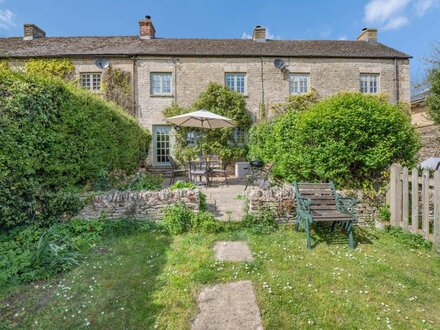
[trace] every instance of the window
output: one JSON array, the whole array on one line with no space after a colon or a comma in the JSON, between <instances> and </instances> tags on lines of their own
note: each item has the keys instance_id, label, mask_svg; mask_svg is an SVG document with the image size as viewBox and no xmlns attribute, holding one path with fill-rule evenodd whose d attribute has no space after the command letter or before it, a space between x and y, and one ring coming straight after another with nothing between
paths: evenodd
<instances>
[{"instance_id":1,"label":"window","mask_svg":"<svg viewBox=\"0 0 440 330\"><path fill-rule=\"evenodd\" d=\"M305 94L309 92L309 74L290 74L289 77L289 93L292 94Z\"/></svg>"},{"instance_id":2,"label":"window","mask_svg":"<svg viewBox=\"0 0 440 330\"><path fill-rule=\"evenodd\" d=\"M378 90L379 74L361 74L360 77L360 92L363 93L377 94Z\"/></svg>"},{"instance_id":3,"label":"window","mask_svg":"<svg viewBox=\"0 0 440 330\"><path fill-rule=\"evenodd\" d=\"M199 134L195 131L188 131L186 134L186 145L189 146L194 146L198 145L199 141Z\"/></svg>"},{"instance_id":4,"label":"window","mask_svg":"<svg viewBox=\"0 0 440 330\"><path fill-rule=\"evenodd\" d=\"M171 95L172 91L172 74L170 73L151 73L151 77L150 81L151 85L151 94L154 95Z\"/></svg>"},{"instance_id":5,"label":"window","mask_svg":"<svg viewBox=\"0 0 440 330\"><path fill-rule=\"evenodd\" d=\"M80 76L80 80L81 86L85 89L93 91L97 91L101 89L101 73L81 73Z\"/></svg>"},{"instance_id":6,"label":"window","mask_svg":"<svg viewBox=\"0 0 440 330\"><path fill-rule=\"evenodd\" d=\"M231 91L240 92L238 93L245 94L246 92L246 74L242 73L227 73L225 76L225 80L226 86L228 86L229 87Z\"/></svg>"},{"instance_id":7,"label":"window","mask_svg":"<svg viewBox=\"0 0 440 330\"><path fill-rule=\"evenodd\" d=\"M241 128L237 128L239 127L233 129L231 136L231 143L229 144L234 144L238 146L243 146L246 144L247 140L247 131Z\"/></svg>"}]
</instances>

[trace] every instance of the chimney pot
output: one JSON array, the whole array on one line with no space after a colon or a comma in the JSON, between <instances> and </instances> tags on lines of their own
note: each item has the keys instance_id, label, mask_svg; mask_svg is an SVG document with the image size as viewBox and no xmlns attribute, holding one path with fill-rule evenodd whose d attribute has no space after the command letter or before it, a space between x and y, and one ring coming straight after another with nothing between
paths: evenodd
<instances>
[{"instance_id":1,"label":"chimney pot","mask_svg":"<svg viewBox=\"0 0 440 330\"><path fill-rule=\"evenodd\" d=\"M377 42L377 29L369 28L363 28L361 33L357 38L357 40L362 41L370 42L374 43Z\"/></svg>"},{"instance_id":2,"label":"chimney pot","mask_svg":"<svg viewBox=\"0 0 440 330\"><path fill-rule=\"evenodd\" d=\"M139 21L140 31L140 38L143 39L151 39L155 38L155 32L156 32L153 24L151 20L151 16L147 15L146 14L145 19Z\"/></svg>"},{"instance_id":3,"label":"chimney pot","mask_svg":"<svg viewBox=\"0 0 440 330\"><path fill-rule=\"evenodd\" d=\"M24 24L24 34L23 39L26 40L31 40L39 38L43 38L46 37L46 34L44 30L33 24Z\"/></svg>"},{"instance_id":4,"label":"chimney pot","mask_svg":"<svg viewBox=\"0 0 440 330\"><path fill-rule=\"evenodd\" d=\"M254 29L253 33L252 40L259 42L265 42L266 40L266 28L259 25L257 25Z\"/></svg>"}]
</instances>

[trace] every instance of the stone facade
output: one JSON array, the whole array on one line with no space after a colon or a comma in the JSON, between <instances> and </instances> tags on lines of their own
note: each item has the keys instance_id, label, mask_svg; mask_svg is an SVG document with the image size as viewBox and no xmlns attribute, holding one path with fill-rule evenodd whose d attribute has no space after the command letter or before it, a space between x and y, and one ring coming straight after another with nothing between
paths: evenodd
<instances>
[{"instance_id":1,"label":"stone facade","mask_svg":"<svg viewBox=\"0 0 440 330\"><path fill-rule=\"evenodd\" d=\"M131 73L134 78L134 91L137 117L141 125L152 131L154 125L167 125L162 114L162 110L174 102L186 107L190 106L204 89L209 81L225 84L225 73L246 73L246 91L245 95L248 108L255 120L258 116L260 103L264 101L266 106L284 101L289 94L289 84L288 77L289 73L308 73L310 77L310 87L315 88L321 97L327 97L342 91L359 91L359 74L364 73L380 73L379 86L379 93L389 94L391 102L395 102L397 93L396 86L396 69L394 59L359 59L337 58L282 58L286 64L287 70L283 72L275 67L273 63L274 58L266 57L262 58L200 57L179 57L139 57L135 60L124 58L107 58L113 67L118 68ZM157 96L151 94L150 75L155 72L167 72L172 74L172 94L168 96ZM399 96L401 101L409 102L410 93L409 68L409 61L401 59L398 63L399 81ZM95 66L95 59L74 59L75 70L77 77L82 72L103 72ZM147 162L151 164L151 151Z\"/></svg>"},{"instance_id":2,"label":"stone facade","mask_svg":"<svg viewBox=\"0 0 440 330\"><path fill-rule=\"evenodd\" d=\"M107 219L117 219L128 218L142 220L153 220L157 221L162 220L163 212L164 208L177 202L181 202L191 209L197 212L199 211L200 194L200 190L192 190L186 189L171 191L166 189L161 191L121 192L115 192L97 195L93 197L89 204L84 207L75 218L82 219L97 219L103 217Z\"/></svg>"},{"instance_id":3,"label":"stone facade","mask_svg":"<svg viewBox=\"0 0 440 330\"><path fill-rule=\"evenodd\" d=\"M256 214L268 210L274 213L278 222L283 223L290 223L295 222L296 216L296 206L294 189L292 185L286 185L281 187L273 187L269 189L262 189L257 187L253 187L246 192L246 204L248 212L252 214ZM378 217L378 206L377 202L369 198L363 193L360 191L353 191L340 191L341 195L353 197L359 202L356 206L356 213L359 220L359 224L363 225L375 221Z\"/></svg>"}]
</instances>

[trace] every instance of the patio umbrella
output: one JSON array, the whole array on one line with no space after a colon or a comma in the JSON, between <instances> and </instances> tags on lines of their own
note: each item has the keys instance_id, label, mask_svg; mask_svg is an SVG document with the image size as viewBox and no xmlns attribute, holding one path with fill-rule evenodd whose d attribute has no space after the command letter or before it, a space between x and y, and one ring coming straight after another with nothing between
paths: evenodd
<instances>
[{"instance_id":1,"label":"patio umbrella","mask_svg":"<svg viewBox=\"0 0 440 330\"><path fill-rule=\"evenodd\" d=\"M213 113L203 109L200 110L168 118L164 120L176 126L184 127L205 128L211 129L212 128L231 128L236 126L234 122L230 119Z\"/></svg>"}]
</instances>

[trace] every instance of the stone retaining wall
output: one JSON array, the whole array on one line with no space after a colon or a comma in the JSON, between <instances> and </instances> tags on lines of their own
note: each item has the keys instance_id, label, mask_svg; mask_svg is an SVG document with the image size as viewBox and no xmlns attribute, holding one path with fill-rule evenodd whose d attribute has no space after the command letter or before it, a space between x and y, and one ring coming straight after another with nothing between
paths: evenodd
<instances>
[{"instance_id":1,"label":"stone retaining wall","mask_svg":"<svg viewBox=\"0 0 440 330\"><path fill-rule=\"evenodd\" d=\"M164 208L169 205L179 202L183 202L186 206L195 211L199 211L200 191L197 189L194 190L186 189L171 191L165 189L160 191L144 191L136 192L128 191L105 193L94 196L89 204L84 207L75 218L84 219L96 219L102 217L109 219L114 219L129 218L143 220L161 220Z\"/></svg>"},{"instance_id":2,"label":"stone retaining wall","mask_svg":"<svg viewBox=\"0 0 440 330\"><path fill-rule=\"evenodd\" d=\"M256 187L250 188L246 193L246 198L247 208L249 213L258 213L265 210L269 210L275 213L278 222L283 223L294 222L296 217L295 193L292 185L287 185L280 187L273 187L269 189L263 189ZM363 192L359 191L348 190L346 191L340 191L341 195L345 196L354 197L359 202L356 206L356 213L359 219L359 223L366 223L373 222L378 216L378 203L367 197Z\"/></svg>"}]
</instances>

